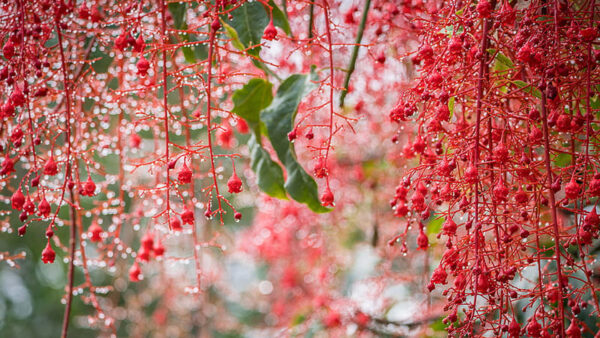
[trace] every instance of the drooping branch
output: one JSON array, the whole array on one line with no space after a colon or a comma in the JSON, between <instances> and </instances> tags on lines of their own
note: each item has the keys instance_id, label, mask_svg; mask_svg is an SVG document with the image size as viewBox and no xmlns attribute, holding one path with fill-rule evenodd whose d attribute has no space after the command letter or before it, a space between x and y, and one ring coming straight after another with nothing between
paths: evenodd
<instances>
[{"instance_id":1,"label":"drooping branch","mask_svg":"<svg viewBox=\"0 0 600 338\"><path fill-rule=\"evenodd\" d=\"M551 212L553 233L554 237L554 244L556 266L557 272L559 301L558 302L560 321L560 333L561 337L565 335L564 321L565 317L563 299L564 299L563 290L565 283L562 270L561 255L561 236L558 221L558 215L556 202L554 192L552 188L553 178L551 153L549 138L548 117L546 99L547 94L545 87L541 91L541 107L544 149L544 160L546 172L545 186L547 190ZM542 84L542 88L546 86L545 79Z\"/></svg>"},{"instance_id":2,"label":"drooping branch","mask_svg":"<svg viewBox=\"0 0 600 338\"><path fill-rule=\"evenodd\" d=\"M344 81L343 87L340 94L339 103L339 107L344 107L345 98L348 92L348 88L350 84L350 80L353 72L354 72L358 55L363 36L364 30L368 17L371 0L366 0L364 6L362 15L357 34L350 61L346 71L346 75Z\"/></svg>"},{"instance_id":3,"label":"drooping branch","mask_svg":"<svg viewBox=\"0 0 600 338\"><path fill-rule=\"evenodd\" d=\"M56 29L61 59L61 64L66 106L66 131L65 136L67 145L66 164L66 170L61 201L64 199L65 187L68 187L71 200L70 207L70 228L69 251L69 264L66 305L63 318L62 333L62 338L66 338L68 332L73 293L74 275L74 266L76 243L76 238L77 234L76 229L77 226L75 221L77 216L73 196L73 186L67 183L72 180L71 145L71 94L66 60L63 48L63 39L60 21L61 15L57 12L55 15ZM57 211L60 207L60 201Z\"/></svg>"}]
</instances>

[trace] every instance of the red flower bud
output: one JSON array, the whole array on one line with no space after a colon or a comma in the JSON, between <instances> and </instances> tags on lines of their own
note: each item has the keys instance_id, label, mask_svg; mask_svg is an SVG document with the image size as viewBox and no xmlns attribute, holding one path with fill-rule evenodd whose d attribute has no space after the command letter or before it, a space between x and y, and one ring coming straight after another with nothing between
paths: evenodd
<instances>
[{"instance_id":1,"label":"red flower bud","mask_svg":"<svg viewBox=\"0 0 600 338\"><path fill-rule=\"evenodd\" d=\"M142 247L149 251L151 251L153 247L154 243L154 238L153 234L149 233L147 233L142 237L141 242Z\"/></svg>"},{"instance_id":2,"label":"red flower bud","mask_svg":"<svg viewBox=\"0 0 600 338\"><path fill-rule=\"evenodd\" d=\"M195 218L194 213L193 211L186 208L182 214L181 213L181 218L184 224L194 225Z\"/></svg>"},{"instance_id":3,"label":"red flower bud","mask_svg":"<svg viewBox=\"0 0 600 338\"><path fill-rule=\"evenodd\" d=\"M574 179L575 178L571 178L571 180L565 187L565 193L567 198L572 199L576 199L580 193L581 189L579 185Z\"/></svg>"},{"instance_id":4,"label":"red flower bud","mask_svg":"<svg viewBox=\"0 0 600 338\"><path fill-rule=\"evenodd\" d=\"M490 16L492 9L492 5L486 0L480 0L478 4L477 5L476 9L479 14L480 18L486 18Z\"/></svg>"},{"instance_id":5,"label":"red flower bud","mask_svg":"<svg viewBox=\"0 0 600 338\"><path fill-rule=\"evenodd\" d=\"M429 243L428 238L424 231L423 232L423 227L421 227L417 240L418 249L422 250L426 250L428 247Z\"/></svg>"},{"instance_id":6,"label":"red flower bud","mask_svg":"<svg viewBox=\"0 0 600 338\"><path fill-rule=\"evenodd\" d=\"M55 259L55 253L51 246L49 240L44 250L42 252L42 260L44 263L45 264L49 263L53 263Z\"/></svg>"},{"instance_id":7,"label":"red flower bud","mask_svg":"<svg viewBox=\"0 0 600 338\"><path fill-rule=\"evenodd\" d=\"M327 187L325 191L322 195L321 197L321 201L322 205L326 207L329 206L333 206L334 204L334 196L329 187Z\"/></svg>"},{"instance_id":8,"label":"red flower bud","mask_svg":"<svg viewBox=\"0 0 600 338\"><path fill-rule=\"evenodd\" d=\"M148 70L150 67L148 60L147 61L143 55L142 55L137 64L137 72L141 77L145 77L147 74Z\"/></svg>"},{"instance_id":9,"label":"red flower bud","mask_svg":"<svg viewBox=\"0 0 600 338\"><path fill-rule=\"evenodd\" d=\"M180 220L175 216L173 216L169 221L170 228L174 231L180 231L182 230L182 226Z\"/></svg>"},{"instance_id":10,"label":"red flower bud","mask_svg":"<svg viewBox=\"0 0 600 338\"><path fill-rule=\"evenodd\" d=\"M11 205L13 209L18 210L22 210L23 206L25 202L25 198L20 188L16 188L18 189L13 194L11 198Z\"/></svg>"},{"instance_id":11,"label":"red flower bud","mask_svg":"<svg viewBox=\"0 0 600 338\"><path fill-rule=\"evenodd\" d=\"M192 180L192 172L188 166L184 163L182 167L178 173L178 179L182 184L186 184L191 182Z\"/></svg>"},{"instance_id":12,"label":"red flower bud","mask_svg":"<svg viewBox=\"0 0 600 338\"><path fill-rule=\"evenodd\" d=\"M47 160L47 161L44 166L43 171L44 174L49 176L53 176L57 174L58 172L58 167L52 156Z\"/></svg>"}]
</instances>

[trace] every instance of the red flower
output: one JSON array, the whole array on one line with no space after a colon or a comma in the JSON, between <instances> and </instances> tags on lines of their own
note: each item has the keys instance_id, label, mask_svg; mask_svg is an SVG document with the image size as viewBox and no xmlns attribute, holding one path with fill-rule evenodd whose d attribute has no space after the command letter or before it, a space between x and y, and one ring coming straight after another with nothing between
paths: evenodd
<instances>
[{"instance_id":1,"label":"red flower","mask_svg":"<svg viewBox=\"0 0 600 338\"><path fill-rule=\"evenodd\" d=\"M229 193L239 193L243 190L242 186L242 182L238 176L237 175L235 171L234 171L232 176L230 178L227 183Z\"/></svg>"},{"instance_id":2,"label":"red flower","mask_svg":"<svg viewBox=\"0 0 600 338\"><path fill-rule=\"evenodd\" d=\"M162 242L158 241L156 241L153 247L153 250L156 257L164 255L165 249L163 245Z\"/></svg>"},{"instance_id":3,"label":"red flower","mask_svg":"<svg viewBox=\"0 0 600 338\"><path fill-rule=\"evenodd\" d=\"M94 196L95 194L96 186L94 182L92 181L90 176L88 176L88 178L84 185L80 189L80 191L81 195L86 196Z\"/></svg>"},{"instance_id":4,"label":"red flower","mask_svg":"<svg viewBox=\"0 0 600 338\"><path fill-rule=\"evenodd\" d=\"M534 337L540 337L542 328L535 318L531 318L527 326L527 332L529 336Z\"/></svg>"},{"instance_id":5,"label":"red flower","mask_svg":"<svg viewBox=\"0 0 600 338\"><path fill-rule=\"evenodd\" d=\"M528 197L526 193L521 189L520 185L515 195L515 201L520 204L524 204L528 201Z\"/></svg>"},{"instance_id":6,"label":"red flower","mask_svg":"<svg viewBox=\"0 0 600 338\"><path fill-rule=\"evenodd\" d=\"M485 18L489 17L491 13L492 9L491 3L486 0L480 0L476 8L480 16L480 17Z\"/></svg>"},{"instance_id":7,"label":"red flower","mask_svg":"<svg viewBox=\"0 0 600 338\"><path fill-rule=\"evenodd\" d=\"M154 238L153 234L149 233L147 233L142 237L141 242L141 244L143 248L149 251L152 250L152 249L154 245Z\"/></svg>"},{"instance_id":8,"label":"red flower","mask_svg":"<svg viewBox=\"0 0 600 338\"><path fill-rule=\"evenodd\" d=\"M568 338L580 338L581 336L581 330L577 324L577 320L574 318L573 318L570 325L569 326L565 332L566 332Z\"/></svg>"},{"instance_id":9,"label":"red flower","mask_svg":"<svg viewBox=\"0 0 600 338\"><path fill-rule=\"evenodd\" d=\"M325 159L322 157L318 157L313 168L314 175L318 178L322 178L328 176L328 171Z\"/></svg>"},{"instance_id":10,"label":"red flower","mask_svg":"<svg viewBox=\"0 0 600 338\"><path fill-rule=\"evenodd\" d=\"M140 136L138 134L134 133L130 135L130 147L135 148L139 148L140 145L142 140Z\"/></svg>"},{"instance_id":11,"label":"red flower","mask_svg":"<svg viewBox=\"0 0 600 338\"><path fill-rule=\"evenodd\" d=\"M10 39L4 44L2 51L3 51L3 53L4 57L9 60L13 57L15 52L14 47Z\"/></svg>"},{"instance_id":12,"label":"red flower","mask_svg":"<svg viewBox=\"0 0 600 338\"><path fill-rule=\"evenodd\" d=\"M333 328L341 325L341 316L337 311L333 310L331 310L324 319L324 325L328 328Z\"/></svg>"},{"instance_id":13,"label":"red flower","mask_svg":"<svg viewBox=\"0 0 600 338\"><path fill-rule=\"evenodd\" d=\"M139 265L137 261L131 266L131 267L129 270L129 279L133 282L139 282L141 279L141 270Z\"/></svg>"},{"instance_id":14,"label":"red flower","mask_svg":"<svg viewBox=\"0 0 600 338\"><path fill-rule=\"evenodd\" d=\"M53 263L55 259L55 253L51 246L49 240L44 250L42 252L42 260L44 263L45 264L49 263Z\"/></svg>"},{"instance_id":15,"label":"red flower","mask_svg":"<svg viewBox=\"0 0 600 338\"><path fill-rule=\"evenodd\" d=\"M122 51L126 48L128 44L127 40L127 36L129 33L124 31L116 38L114 43L118 50Z\"/></svg>"},{"instance_id":16,"label":"red flower","mask_svg":"<svg viewBox=\"0 0 600 338\"><path fill-rule=\"evenodd\" d=\"M148 60L147 61L143 55L142 55L140 59L137 63L136 68L137 66L137 72L141 77L145 77L147 74L148 70L150 67Z\"/></svg>"},{"instance_id":17,"label":"red flower","mask_svg":"<svg viewBox=\"0 0 600 338\"><path fill-rule=\"evenodd\" d=\"M440 265L434 270L433 276L432 274L431 282L435 284L444 284L444 286L447 282L447 273L444 268Z\"/></svg>"},{"instance_id":18,"label":"red flower","mask_svg":"<svg viewBox=\"0 0 600 338\"><path fill-rule=\"evenodd\" d=\"M510 324L509 323L508 332L510 333L511 337L519 337L521 328L517 321L516 321L514 317L513 318Z\"/></svg>"},{"instance_id":19,"label":"red flower","mask_svg":"<svg viewBox=\"0 0 600 338\"><path fill-rule=\"evenodd\" d=\"M8 175L14 172L15 172L14 165L15 164L14 160L7 156L6 156L2 164L2 168L0 171L0 175Z\"/></svg>"},{"instance_id":20,"label":"red flower","mask_svg":"<svg viewBox=\"0 0 600 338\"><path fill-rule=\"evenodd\" d=\"M593 207L593 208L584 219L584 225L590 227L597 227L600 223L600 219L597 213L596 212L596 207Z\"/></svg>"},{"instance_id":21,"label":"red flower","mask_svg":"<svg viewBox=\"0 0 600 338\"><path fill-rule=\"evenodd\" d=\"M13 194L11 198L11 205L13 209L18 210L22 210L23 206L25 202L25 197L21 191L20 186Z\"/></svg>"},{"instance_id":22,"label":"red flower","mask_svg":"<svg viewBox=\"0 0 600 338\"><path fill-rule=\"evenodd\" d=\"M565 186L565 193L567 198L572 199L576 199L580 193L581 189L579 185L575 182L574 178L571 178L570 182Z\"/></svg>"},{"instance_id":23,"label":"red flower","mask_svg":"<svg viewBox=\"0 0 600 338\"><path fill-rule=\"evenodd\" d=\"M10 97L11 102L16 106L18 107L24 104L25 100L25 98L22 91L18 88L20 87L16 87L13 91Z\"/></svg>"},{"instance_id":24,"label":"red flower","mask_svg":"<svg viewBox=\"0 0 600 338\"><path fill-rule=\"evenodd\" d=\"M426 250L428 247L429 243L428 238L424 231L423 232L423 227L421 227L417 240L418 249L422 250Z\"/></svg>"},{"instance_id":25,"label":"red flower","mask_svg":"<svg viewBox=\"0 0 600 338\"><path fill-rule=\"evenodd\" d=\"M39 215L43 217L48 217L51 211L51 207L49 203L44 196L42 200L39 204L38 207Z\"/></svg>"},{"instance_id":26,"label":"red flower","mask_svg":"<svg viewBox=\"0 0 600 338\"><path fill-rule=\"evenodd\" d=\"M322 195L321 197L321 201L322 205L326 207L329 206L333 206L334 204L334 196L329 187L327 187L325 191Z\"/></svg>"},{"instance_id":27,"label":"red flower","mask_svg":"<svg viewBox=\"0 0 600 338\"><path fill-rule=\"evenodd\" d=\"M182 214L181 213L181 218L184 224L194 225L195 217L194 218L194 213L193 211L186 208Z\"/></svg>"},{"instance_id":28,"label":"red flower","mask_svg":"<svg viewBox=\"0 0 600 338\"><path fill-rule=\"evenodd\" d=\"M444 223L442 230L448 236L453 236L456 234L457 228L457 224L451 219L453 218L448 218Z\"/></svg>"},{"instance_id":29,"label":"red flower","mask_svg":"<svg viewBox=\"0 0 600 338\"><path fill-rule=\"evenodd\" d=\"M179 219L175 216L173 216L169 221L170 228L175 231L181 231L182 229L181 223ZM193 213L192 216L193 218Z\"/></svg>"},{"instance_id":30,"label":"red flower","mask_svg":"<svg viewBox=\"0 0 600 338\"><path fill-rule=\"evenodd\" d=\"M182 167L178 173L178 179L182 184L186 184L191 182L192 180L192 172L188 166L184 163Z\"/></svg>"},{"instance_id":31,"label":"red flower","mask_svg":"<svg viewBox=\"0 0 600 338\"><path fill-rule=\"evenodd\" d=\"M101 235L103 231L103 229L95 222L93 222L91 226L88 228L89 236L90 240L93 242L99 242L102 240Z\"/></svg>"},{"instance_id":32,"label":"red flower","mask_svg":"<svg viewBox=\"0 0 600 338\"><path fill-rule=\"evenodd\" d=\"M45 164L44 167L43 172L45 175L52 176L56 175L58 172L58 167L52 156L51 156Z\"/></svg>"},{"instance_id":33,"label":"red flower","mask_svg":"<svg viewBox=\"0 0 600 338\"><path fill-rule=\"evenodd\" d=\"M499 201L506 201L509 192L508 190L504 184L503 179L500 179L494 187L493 190L494 197Z\"/></svg>"},{"instance_id":34,"label":"red flower","mask_svg":"<svg viewBox=\"0 0 600 338\"><path fill-rule=\"evenodd\" d=\"M265 29L263 34L263 38L270 41L271 40L273 40L277 35L277 31L273 23L273 22L272 18L271 20Z\"/></svg>"}]
</instances>

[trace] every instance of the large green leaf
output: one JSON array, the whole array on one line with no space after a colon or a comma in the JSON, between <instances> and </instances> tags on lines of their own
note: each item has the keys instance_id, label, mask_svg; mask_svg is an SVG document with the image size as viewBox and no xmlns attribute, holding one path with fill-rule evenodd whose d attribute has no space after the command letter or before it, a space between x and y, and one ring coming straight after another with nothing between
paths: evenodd
<instances>
[{"instance_id":1,"label":"large green leaf","mask_svg":"<svg viewBox=\"0 0 600 338\"><path fill-rule=\"evenodd\" d=\"M272 160L269 154L257 141L254 135L252 135L248 143L251 159L251 166L257 177L257 183L260 189L272 197L283 199L287 199L286 192L284 186L283 170L277 163Z\"/></svg>"},{"instance_id":2,"label":"large green leaf","mask_svg":"<svg viewBox=\"0 0 600 338\"><path fill-rule=\"evenodd\" d=\"M261 41L264 31L270 20L269 14L265 8L259 1L254 2L247 2L232 12L231 13L232 19L224 25L227 33L233 40L234 47L243 50L248 48L248 53L255 56L259 54ZM274 25L280 27L287 35L291 34L289 23L283 12L279 9L275 3L271 0L269 4L272 8L273 21ZM231 29L236 30L234 35Z\"/></svg>"},{"instance_id":3,"label":"large green leaf","mask_svg":"<svg viewBox=\"0 0 600 338\"><path fill-rule=\"evenodd\" d=\"M222 22L222 24L225 30L227 35L231 38L232 45L236 48L240 50L245 50L245 47L242 42L241 42L237 32L234 27L231 26L224 22Z\"/></svg>"},{"instance_id":4,"label":"large green leaf","mask_svg":"<svg viewBox=\"0 0 600 338\"><path fill-rule=\"evenodd\" d=\"M260 2L256 1L257 2L247 2L232 12L231 13L232 19L229 24L236 32L240 43L246 48L260 44L264 30L269 22L269 17L263 6ZM257 56L260 50L260 47L255 47L248 50L248 53ZM239 49L239 46L233 45Z\"/></svg>"},{"instance_id":5,"label":"large green leaf","mask_svg":"<svg viewBox=\"0 0 600 338\"><path fill-rule=\"evenodd\" d=\"M232 112L243 118L256 133L260 133L259 129L260 117L260 111L269 106L273 99L272 90L272 84L266 80L258 78L253 78L243 88L234 92L232 99L234 106Z\"/></svg>"},{"instance_id":6,"label":"large green leaf","mask_svg":"<svg viewBox=\"0 0 600 338\"><path fill-rule=\"evenodd\" d=\"M287 78L279 87L275 97L269 106L261 112L261 119L264 123L268 132L268 137L280 160L285 166L287 173L287 179L284 185L287 191L294 200L305 204L312 210L316 212L327 212L331 210L322 206L319 199L317 185L313 178L303 169L297 161L293 143L288 140L288 134L292 129L298 107L303 97L317 87L313 82L316 78L315 72L310 74L294 74Z\"/></svg>"},{"instance_id":7,"label":"large green leaf","mask_svg":"<svg viewBox=\"0 0 600 338\"><path fill-rule=\"evenodd\" d=\"M273 20L274 25L280 27L287 35L291 35L291 29L287 18L283 11L277 6L273 0L269 0L269 4L272 8L272 12Z\"/></svg>"},{"instance_id":8,"label":"large green leaf","mask_svg":"<svg viewBox=\"0 0 600 338\"><path fill-rule=\"evenodd\" d=\"M283 171L279 164L273 161L268 153L261 145L260 111L268 106L273 101L272 88L272 84L266 80L255 78L249 81L244 87L234 92L232 99L234 105L233 112L244 119L253 130L254 134L250 139L248 143L251 159L251 166L257 177L258 184L259 188L270 196L283 199L287 199L287 197L284 185Z\"/></svg>"}]
</instances>

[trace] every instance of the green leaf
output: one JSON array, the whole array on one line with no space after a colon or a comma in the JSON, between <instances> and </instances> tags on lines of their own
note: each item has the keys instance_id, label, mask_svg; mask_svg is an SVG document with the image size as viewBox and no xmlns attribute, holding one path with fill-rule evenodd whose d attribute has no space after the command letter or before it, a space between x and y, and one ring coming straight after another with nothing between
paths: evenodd
<instances>
[{"instance_id":1,"label":"green leaf","mask_svg":"<svg viewBox=\"0 0 600 338\"><path fill-rule=\"evenodd\" d=\"M260 45L264 31L270 20L269 13L261 3L257 2L247 2L232 12L231 13L232 19L227 25L237 33L237 40L244 47L234 46L239 49L243 50L249 47ZM286 34L290 35L291 31L289 23L285 15L273 0L269 0L269 4L272 8L273 24L281 28ZM261 47L254 47L247 52L252 55L257 56ZM225 28L229 36L233 39L230 29Z\"/></svg>"},{"instance_id":2,"label":"green leaf","mask_svg":"<svg viewBox=\"0 0 600 338\"><path fill-rule=\"evenodd\" d=\"M233 46L239 50L243 51L245 48L242 42L241 42L237 32L233 27L224 22L222 22L222 24L225 29L226 33L232 41L231 41Z\"/></svg>"},{"instance_id":3,"label":"green leaf","mask_svg":"<svg viewBox=\"0 0 600 338\"><path fill-rule=\"evenodd\" d=\"M455 31L453 26L446 26L439 31L439 33L447 35L448 37L452 37L453 35L457 35L462 33L464 30L465 29L461 26L459 26L458 30Z\"/></svg>"},{"instance_id":4,"label":"green leaf","mask_svg":"<svg viewBox=\"0 0 600 338\"><path fill-rule=\"evenodd\" d=\"M517 87L522 88L524 92L531 94L537 98L541 99L541 91L537 88L523 81L519 80L515 80L511 82L517 86Z\"/></svg>"},{"instance_id":5,"label":"green leaf","mask_svg":"<svg viewBox=\"0 0 600 338\"><path fill-rule=\"evenodd\" d=\"M83 111L88 112L90 112L96 102L96 101L90 98L86 97L85 99L84 97L84 103L83 101L82 107Z\"/></svg>"},{"instance_id":6,"label":"green leaf","mask_svg":"<svg viewBox=\"0 0 600 338\"><path fill-rule=\"evenodd\" d=\"M273 197L281 199L287 199L284 183L283 171L279 164L278 164L272 160L269 154L257 141L255 136L253 134L248 143L251 159L251 166L257 177L257 184L262 191Z\"/></svg>"},{"instance_id":7,"label":"green leaf","mask_svg":"<svg viewBox=\"0 0 600 338\"><path fill-rule=\"evenodd\" d=\"M342 243L342 244L345 248L352 249L355 245L364 241L366 236L364 231L359 228L354 228L353 230L347 231L344 237L345 237Z\"/></svg>"},{"instance_id":8,"label":"green leaf","mask_svg":"<svg viewBox=\"0 0 600 338\"><path fill-rule=\"evenodd\" d=\"M182 47L182 51L184 56L186 60L189 64L193 64L197 62L197 60L203 60L208 58L208 47L204 44L194 44L194 45ZM183 40L185 41L194 42L198 41L194 34L186 34Z\"/></svg>"},{"instance_id":9,"label":"green leaf","mask_svg":"<svg viewBox=\"0 0 600 338\"><path fill-rule=\"evenodd\" d=\"M268 152L260 145L261 131L260 111L269 106L273 99L272 90L272 84L266 80L255 78L249 81L244 87L234 92L232 99L234 105L233 112L244 119L253 130L254 134L250 139L248 143L251 159L251 167L256 174L259 188L270 196L282 199L287 199L287 197L284 185L283 171L279 164L273 161Z\"/></svg>"},{"instance_id":10,"label":"green leaf","mask_svg":"<svg viewBox=\"0 0 600 338\"><path fill-rule=\"evenodd\" d=\"M491 48L486 50L492 55L495 55L496 65L497 70L505 70L514 68L514 63L507 56L500 52L497 52L496 49Z\"/></svg>"},{"instance_id":11,"label":"green leaf","mask_svg":"<svg viewBox=\"0 0 600 338\"><path fill-rule=\"evenodd\" d=\"M208 53L207 46L203 44L196 44L194 45L181 47L186 62L191 64L196 63L198 59L203 60L208 57ZM186 3L169 3L168 8L173 18L175 28L179 30L184 30L188 28L186 21ZM193 42L198 41L194 34L184 33L186 34L180 34L182 40L186 42Z\"/></svg>"},{"instance_id":12,"label":"green leaf","mask_svg":"<svg viewBox=\"0 0 600 338\"><path fill-rule=\"evenodd\" d=\"M244 51L250 55L258 57L261 49L260 45L264 31L270 20L270 16L264 6L259 2L246 2L231 13L232 19L228 22L225 16L221 17L221 21L226 33L230 38L233 46L240 51ZM288 20L285 15L277 6L273 0L270 0L269 4L272 8L273 21L274 25L280 27L286 34L291 35L291 31ZM253 64L267 74L274 75L263 63L256 59L252 59Z\"/></svg>"},{"instance_id":13,"label":"green leaf","mask_svg":"<svg viewBox=\"0 0 600 338\"><path fill-rule=\"evenodd\" d=\"M454 35L453 34L454 28L453 26L446 26L440 30L440 33L450 36Z\"/></svg>"},{"instance_id":14,"label":"green leaf","mask_svg":"<svg viewBox=\"0 0 600 338\"><path fill-rule=\"evenodd\" d=\"M272 8L272 10L273 22L275 26L280 27L289 37L291 34L291 29L287 18L281 9L277 6L273 0L269 0L269 4Z\"/></svg>"},{"instance_id":15,"label":"green leaf","mask_svg":"<svg viewBox=\"0 0 600 338\"><path fill-rule=\"evenodd\" d=\"M272 84L266 80L258 78L253 78L241 89L234 92L232 99L234 106L232 112L243 118L256 133L260 133L259 129L260 117L260 111L269 106L273 99L272 90Z\"/></svg>"},{"instance_id":16,"label":"green leaf","mask_svg":"<svg viewBox=\"0 0 600 338\"><path fill-rule=\"evenodd\" d=\"M229 313L242 323L248 325L262 321L264 318L264 314L257 310L251 308L247 308L239 303L235 302L231 302L227 301L225 305Z\"/></svg>"},{"instance_id":17,"label":"green leaf","mask_svg":"<svg viewBox=\"0 0 600 338\"><path fill-rule=\"evenodd\" d=\"M97 73L107 73L110 66L114 58L103 52L98 48L92 50L89 56L89 60L95 60L91 64L92 69Z\"/></svg>"},{"instance_id":18,"label":"green leaf","mask_svg":"<svg viewBox=\"0 0 600 338\"><path fill-rule=\"evenodd\" d=\"M235 30L239 39L239 42L245 47L243 48L235 47L242 50L246 48L260 44L264 30L269 22L269 18L268 14L263 6L260 2L256 1L257 2L247 2L235 10L231 12L232 19L229 26ZM255 47L247 51L249 54L257 56L260 50L260 47ZM230 33L228 29L226 28L227 32Z\"/></svg>"},{"instance_id":19,"label":"green leaf","mask_svg":"<svg viewBox=\"0 0 600 338\"><path fill-rule=\"evenodd\" d=\"M434 331L437 332L442 332L446 330L450 324L446 324L443 322L443 318L438 318L438 319L431 323L429 327Z\"/></svg>"},{"instance_id":20,"label":"green leaf","mask_svg":"<svg viewBox=\"0 0 600 338\"><path fill-rule=\"evenodd\" d=\"M58 37L56 33L56 32L53 31L52 36L51 38L45 41L44 46L46 48L51 48L57 45L58 43Z\"/></svg>"},{"instance_id":21,"label":"green leaf","mask_svg":"<svg viewBox=\"0 0 600 338\"><path fill-rule=\"evenodd\" d=\"M558 167L565 167L571 164L572 158L573 157L569 154L563 153L559 153L555 158L553 162Z\"/></svg>"},{"instance_id":22,"label":"green leaf","mask_svg":"<svg viewBox=\"0 0 600 338\"><path fill-rule=\"evenodd\" d=\"M314 72L310 74L294 74L287 78L278 89L275 97L269 106L261 112L261 118L267 129L269 139L279 159L285 166L287 173L287 179L284 185L287 191L294 200L305 204L312 210L316 212L327 212L332 209L323 207L319 199L317 185L313 178L303 169L297 161L293 143L289 141L287 135L292 130L297 110L302 98L317 87L313 82L317 78Z\"/></svg>"},{"instance_id":23,"label":"green leaf","mask_svg":"<svg viewBox=\"0 0 600 338\"><path fill-rule=\"evenodd\" d=\"M514 63L506 56L502 53L500 52L496 54L496 59L503 64L510 68L512 68L514 67Z\"/></svg>"},{"instance_id":24,"label":"green leaf","mask_svg":"<svg viewBox=\"0 0 600 338\"><path fill-rule=\"evenodd\" d=\"M296 326L301 324L306 321L307 318L306 317L304 314L297 314L292 320L291 326Z\"/></svg>"},{"instance_id":25,"label":"green leaf","mask_svg":"<svg viewBox=\"0 0 600 338\"><path fill-rule=\"evenodd\" d=\"M590 100L590 105L592 109L597 110L595 109L600 109L600 97L596 95L597 96L592 96ZM586 104L584 103L583 103L584 105Z\"/></svg>"},{"instance_id":26,"label":"green leaf","mask_svg":"<svg viewBox=\"0 0 600 338\"><path fill-rule=\"evenodd\" d=\"M107 73L110 66L113 60L113 58L97 50L97 51L90 53L90 58L93 59L97 59L92 63L92 67L96 73Z\"/></svg>"},{"instance_id":27,"label":"green leaf","mask_svg":"<svg viewBox=\"0 0 600 338\"><path fill-rule=\"evenodd\" d=\"M441 229L442 225L445 221L445 219L444 217L440 217L432 220L428 223L426 230L427 230L427 234L438 234Z\"/></svg>"},{"instance_id":28,"label":"green leaf","mask_svg":"<svg viewBox=\"0 0 600 338\"><path fill-rule=\"evenodd\" d=\"M102 156L101 157L97 151L94 155L94 159L96 163L100 164L107 174L116 175L119 173L119 156L115 154L110 154Z\"/></svg>"},{"instance_id":29,"label":"green leaf","mask_svg":"<svg viewBox=\"0 0 600 338\"><path fill-rule=\"evenodd\" d=\"M168 8L171 15L173 19L175 29L184 29L187 27L185 19L186 9L186 3L173 2L168 4Z\"/></svg>"},{"instance_id":30,"label":"green leaf","mask_svg":"<svg viewBox=\"0 0 600 338\"><path fill-rule=\"evenodd\" d=\"M449 98L448 102L448 106L450 113L450 118L452 118L454 110L455 103L455 99L457 99L453 96Z\"/></svg>"}]
</instances>

